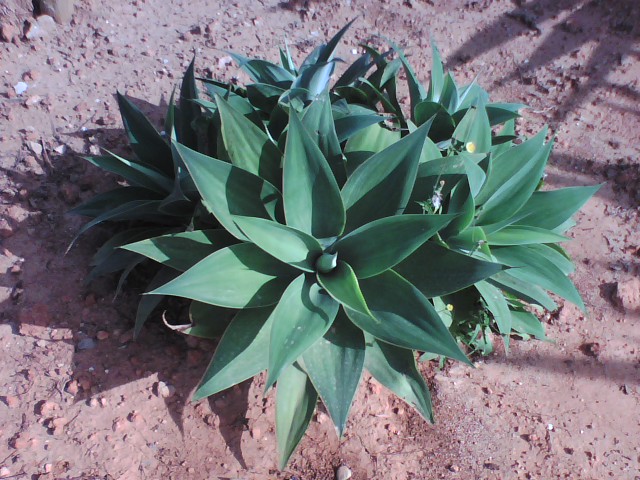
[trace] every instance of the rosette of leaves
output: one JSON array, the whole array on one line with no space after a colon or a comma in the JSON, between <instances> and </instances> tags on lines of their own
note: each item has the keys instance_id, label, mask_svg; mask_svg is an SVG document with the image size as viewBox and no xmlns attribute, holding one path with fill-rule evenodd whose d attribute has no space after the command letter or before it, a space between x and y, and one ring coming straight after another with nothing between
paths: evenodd
<instances>
[{"instance_id":1,"label":"rosette of leaves","mask_svg":"<svg viewBox=\"0 0 640 480\"><path fill-rule=\"evenodd\" d=\"M277 383L276 412L277 434L283 467L305 432L319 395L341 435L364 369L410 404L428 421L433 418L428 388L416 368L414 351L427 352L468 362L429 297L423 293L437 290L442 295L459 291L502 270L504 266L449 249L437 235L456 223L461 215L407 211L417 185L423 148L429 129L428 123L390 145L381 145L373 151L363 152L352 172L337 137L329 96L325 93L299 112L291 106L283 152L263 130L244 128L246 117L231 113L229 102L217 97L224 131L235 132L224 137L225 148L230 154L230 161L209 157L175 142L172 148L186 166L207 207L223 228L148 239L124 247L185 272L151 294L180 296L195 301L203 308L190 333L199 334L217 323L217 313L231 309L237 312L225 331L194 398L201 398L220 392L267 369L266 389ZM418 286L399 273L397 267L419 261L426 273ZM429 264L445 256L448 266L434 272ZM227 130L225 123L237 124Z\"/></svg>"},{"instance_id":2,"label":"rosette of leaves","mask_svg":"<svg viewBox=\"0 0 640 480\"><path fill-rule=\"evenodd\" d=\"M452 133L447 150L419 164L416 185L406 212L444 213L458 216L438 234L439 240L452 251L504 265L505 269L462 290L451 294L425 287L421 280L435 284L423 267L428 260L432 272L447 268L447 256L417 259L413 263L404 262L395 269L430 297L438 297L449 309L442 308L443 316L454 335L474 350L487 354L492 351L491 332L495 331L503 336L507 349L511 335L546 339L542 324L529 307L553 311L558 307L547 292L551 292L585 310L585 306L576 288L568 277L575 270L571 260L560 244L569 240L564 234L575 224L572 217L597 190L600 186L572 187L542 192L544 172L554 141L547 141L547 128L530 138L516 136L514 120L509 120L500 132L493 134L489 111L480 99L468 109Z\"/></svg>"}]
</instances>

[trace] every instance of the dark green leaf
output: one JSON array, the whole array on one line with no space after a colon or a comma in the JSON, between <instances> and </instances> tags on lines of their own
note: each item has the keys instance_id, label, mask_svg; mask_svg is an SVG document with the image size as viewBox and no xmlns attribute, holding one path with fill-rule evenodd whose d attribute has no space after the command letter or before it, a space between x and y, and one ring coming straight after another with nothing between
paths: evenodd
<instances>
[{"instance_id":1,"label":"dark green leaf","mask_svg":"<svg viewBox=\"0 0 640 480\"><path fill-rule=\"evenodd\" d=\"M524 246L503 247L499 247L492 250L493 254L499 262L512 267L519 267L508 270L510 275L526 282L530 282L554 293L568 300L573 303L584 311L585 306L576 288L568 277L555 265L542 254L535 250Z\"/></svg>"},{"instance_id":2,"label":"dark green leaf","mask_svg":"<svg viewBox=\"0 0 640 480\"><path fill-rule=\"evenodd\" d=\"M330 273L318 273L317 277L320 284L335 300L349 308L362 314L372 316L360 289L358 281L351 267L346 263L339 260L337 266Z\"/></svg>"},{"instance_id":3,"label":"dark green leaf","mask_svg":"<svg viewBox=\"0 0 640 480\"><path fill-rule=\"evenodd\" d=\"M487 235L487 240L491 246L525 245L530 244L563 242L569 240L567 237L557 234L552 231L541 228L519 225L512 225L504 228L496 232Z\"/></svg>"},{"instance_id":4,"label":"dark green leaf","mask_svg":"<svg viewBox=\"0 0 640 480\"><path fill-rule=\"evenodd\" d=\"M389 270L383 274L359 281L366 302L375 318L361 314L345 307L349 317L355 324L366 332L383 341L400 347L431 352L470 363L427 298L416 288L395 272Z\"/></svg>"},{"instance_id":5,"label":"dark green leaf","mask_svg":"<svg viewBox=\"0 0 640 480\"><path fill-rule=\"evenodd\" d=\"M325 157L306 131L295 113L291 113L284 160L283 187L285 214L287 221L287 225L296 228L317 238L327 238L340 235L344 229L345 221L345 213L338 186Z\"/></svg>"},{"instance_id":6,"label":"dark green leaf","mask_svg":"<svg viewBox=\"0 0 640 480\"><path fill-rule=\"evenodd\" d=\"M322 254L322 246L315 238L299 230L269 220L251 217L243 217L235 216L235 221L242 231L253 243L266 252L283 262L308 272L314 272L316 259Z\"/></svg>"},{"instance_id":7,"label":"dark green leaf","mask_svg":"<svg viewBox=\"0 0 640 480\"><path fill-rule=\"evenodd\" d=\"M143 113L132 103L125 97L118 92L117 98L124 126L128 136L131 147L138 158L144 165L162 172L166 175L172 175L174 171L173 162L171 156L171 150L166 140L161 136Z\"/></svg>"},{"instance_id":8,"label":"dark green leaf","mask_svg":"<svg viewBox=\"0 0 640 480\"><path fill-rule=\"evenodd\" d=\"M326 92L314 100L305 110L302 119L302 123L311 138L312 142L316 144L325 157L338 184L341 185L346 181L346 169L339 138L337 134L328 92Z\"/></svg>"},{"instance_id":9,"label":"dark green leaf","mask_svg":"<svg viewBox=\"0 0 640 480\"><path fill-rule=\"evenodd\" d=\"M455 217L451 215L401 215L373 221L359 228L340 239L331 249L338 253L339 258L347 262L353 269L358 278L365 278L377 275L393 267L402 261L436 233L447 225Z\"/></svg>"},{"instance_id":10,"label":"dark green leaf","mask_svg":"<svg viewBox=\"0 0 640 480\"><path fill-rule=\"evenodd\" d=\"M254 174L225 162L204 155L178 144L174 144L174 148L181 157L188 169L201 195L205 206L232 235L241 240L247 239L235 224L233 216L238 215L272 219L276 219L276 213L282 197L275 187Z\"/></svg>"},{"instance_id":11,"label":"dark green leaf","mask_svg":"<svg viewBox=\"0 0 640 480\"><path fill-rule=\"evenodd\" d=\"M494 286L484 281L480 281L475 284L475 286L484 300L496 323L501 334L505 336L506 347L508 348L508 336L511 332L512 324L511 310L510 312L506 299L500 290Z\"/></svg>"},{"instance_id":12,"label":"dark green leaf","mask_svg":"<svg viewBox=\"0 0 640 480\"><path fill-rule=\"evenodd\" d=\"M219 250L198 263L174 280L150 293L155 294L179 296L215 305L231 308L246 308L272 305L278 301L298 270L277 260L252 244L242 243Z\"/></svg>"},{"instance_id":13,"label":"dark green leaf","mask_svg":"<svg viewBox=\"0 0 640 480\"><path fill-rule=\"evenodd\" d=\"M417 130L368 159L353 172L342 189L342 195L347 212L347 231L351 231L376 219L401 214L406 207L413 188L417 172L419 159L429 126L425 125Z\"/></svg>"},{"instance_id":14,"label":"dark green leaf","mask_svg":"<svg viewBox=\"0 0 640 480\"><path fill-rule=\"evenodd\" d=\"M269 340L272 322L270 317L273 307L253 308L239 311L225 332L207 369L193 397L193 402L222 391L256 375L268 367L268 356Z\"/></svg>"},{"instance_id":15,"label":"dark green leaf","mask_svg":"<svg viewBox=\"0 0 640 480\"><path fill-rule=\"evenodd\" d=\"M142 295L138 304L134 328L134 338L138 337L144 325L157 306L163 301L164 297L159 295ZM150 291L171 280L177 276L178 272L172 269L162 267L156 274L147 286L145 290Z\"/></svg>"},{"instance_id":16,"label":"dark green leaf","mask_svg":"<svg viewBox=\"0 0 640 480\"><path fill-rule=\"evenodd\" d=\"M102 156L82 157L87 161L106 171L113 173L122 177L131 185L146 188L161 193L165 193L171 191L173 184L173 180L154 169L123 158L109 151L107 156Z\"/></svg>"},{"instance_id":17,"label":"dark green leaf","mask_svg":"<svg viewBox=\"0 0 640 480\"><path fill-rule=\"evenodd\" d=\"M287 366L293 362L326 333L335 319L339 306L336 301L320 288L313 277L302 274L290 283L272 314L273 322L270 341L268 377L266 383L266 389L270 388L280 376Z\"/></svg>"},{"instance_id":18,"label":"dark green leaf","mask_svg":"<svg viewBox=\"0 0 640 480\"><path fill-rule=\"evenodd\" d=\"M503 265L484 261L448 249L432 242L427 242L406 259L395 267L396 271L410 282L423 293L426 297L430 298L455 292L494 275L503 269Z\"/></svg>"},{"instance_id":19,"label":"dark green leaf","mask_svg":"<svg viewBox=\"0 0 640 480\"><path fill-rule=\"evenodd\" d=\"M214 339L218 339L225 331L234 317L235 310L225 308L199 302L192 301L189 310L189 315L190 325L180 331L185 334L201 338Z\"/></svg>"},{"instance_id":20,"label":"dark green leaf","mask_svg":"<svg viewBox=\"0 0 640 480\"><path fill-rule=\"evenodd\" d=\"M282 154L265 133L243 115L228 104L225 100L220 96L216 97L222 123L222 135L224 140L225 148L228 153L232 163L236 166L244 169L262 178L276 187L281 183L280 166Z\"/></svg>"},{"instance_id":21,"label":"dark green leaf","mask_svg":"<svg viewBox=\"0 0 640 480\"><path fill-rule=\"evenodd\" d=\"M258 83L264 83L285 88L289 84L294 81L295 77L287 70L277 65L267 61L259 59L250 59L241 55L231 52L227 53L239 64L242 69L246 71L253 80Z\"/></svg>"},{"instance_id":22,"label":"dark green leaf","mask_svg":"<svg viewBox=\"0 0 640 480\"><path fill-rule=\"evenodd\" d=\"M198 119L201 114L200 106L194 101L198 99L198 93L194 73L195 55L184 75L180 91L179 108L176 125L177 141L193 149L198 149L198 138L197 133L193 126L194 122Z\"/></svg>"},{"instance_id":23,"label":"dark green leaf","mask_svg":"<svg viewBox=\"0 0 640 480\"><path fill-rule=\"evenodd\" d=\"M304 368L320 396L336 427L338 437L342 437L349 414L350 409L362 375L365 356L364 339L362 331L353 325L341 311L332 326L322 340L318 341L302 355Z\"/></svg>"},{"instance_id":24,"label":"dark green leaf","mask_svg":"<svg viewBox=\"0 0 640 480\"><path fill-rule=\"evenodd\" d=\"M147 239L122 246L125 250L131 251L152 259L157 262L180 271L186 271L209 255L220 249L238 242L228 231L219 229L217 230L209 230L186 232L165 235Z\"/></svg>"},{"instance_id":25,"label":"dark green leaf","mask_svg":"<svg viewBox=\"0 0 640 480\"><path fill-rule=\"evenodd\" d=\"M276 398L276 434L280 455L279 468L284 469L294 451L304 435L315 410L318 396L308 376L296 365L290 365L282 374L278 383Z\"/></svg>"},{"instance_id":26,"label":"dark green leaf","mask_svg":"<svg viewBox=\"0 0 640 480\"><path fill-rule=\"evenodd\" d=\"M544 290L528 281L524 281L511 275L508 271L503 271L494 275L487 281L493 285L529 303L538 305L550 311L557 310L557 305Z\"/></svg>"},{"instance_id":27,"label":"dark green leaf","mask_svg":"<svg viewBox=\"0 0 640 480\"><path fill-rule=\"evenodd\" d=\"M405 401L412 407L426 420L433 424L434 420L430 393L426 383L417 368L414 355L412 350L395 346L375 339L367 335L366 344L365 367L375 379Z\"/></svg>"}]
</instances>

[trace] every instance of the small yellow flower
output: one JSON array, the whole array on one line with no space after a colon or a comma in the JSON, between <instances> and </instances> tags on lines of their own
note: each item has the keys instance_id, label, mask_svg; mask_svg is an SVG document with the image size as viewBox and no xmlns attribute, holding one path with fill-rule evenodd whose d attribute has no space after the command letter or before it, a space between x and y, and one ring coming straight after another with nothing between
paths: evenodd
<instances>
[{"instance_id":1,"label":"small yellow flower","mask_svg":"<svg viewBox=\"0 0 640 480\"><path fill-rule=\"evenodd\" d=\"M474 153L476 151L476 147L475 143L471 142L467 142L465 146L466 150L470 153Z\"/></svg>"},{"instance_id":2,"label":"small yellow flower","mask_svg":"<svg viewBox=\"0 0 640 480\"><path fill-rule=\"evenodd\" d=\"M451 304L447 304L446 307L449 312L452 312L454 310L454 306Z\"/></svg>"}]
</instances>

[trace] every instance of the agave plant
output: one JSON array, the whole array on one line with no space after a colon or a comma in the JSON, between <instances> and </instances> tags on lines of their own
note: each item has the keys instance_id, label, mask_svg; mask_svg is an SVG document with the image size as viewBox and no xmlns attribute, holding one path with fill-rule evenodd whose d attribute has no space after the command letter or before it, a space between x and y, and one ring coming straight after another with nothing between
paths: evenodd
<instances>
[{"instance_id":1,"label":"agave plant","mask_svg":"<svg viewBox=\"0 0 640 480\"><path fill-rule=\"evenodd\" d=\"M574 267L560 244L573 216L599 187L579 187L541 192L543 173L553 144L545 130L530 139L516 136L515 123L521 104L490 104L488 94L474 83L459 88L450 74L446 75L436 48L430 88L423 88L403 52L394 45L384 54L370 48L331 86L335 48L348 26L296 67L287 50L281 50L281 66L262 60L234 56L255 82L243 87L205 80L211 99L191 101L203 108L205 137L188 142L171 129L165 144L174 165L174 182L192 203L201 203L210 216L193 214L175 230L122 241L111 240L110 249L120 244L122 254L153 259L164 267L169 279L156 278L144 302L149 305L166 295L191 299L190 323L180 329L185 333L205 337L223 336L195 394L196 400L222 391L266 370L265 391L276 385L276 428L282 469L305 433L319 396L342 436L355 393L365 370L413 407L428 421L434 421L429 391L416 366L416 352L470 363L457 341L484 352L490 351L492 331L502 335L507 345L512 336L544 338L544 327L528 307L557 308L547 290L585 308L568 276ZM411 106L405 116L395 94L399 69L407 73ZM208 225L192 219L213 219Z\"/></svg>"}]
</instances>

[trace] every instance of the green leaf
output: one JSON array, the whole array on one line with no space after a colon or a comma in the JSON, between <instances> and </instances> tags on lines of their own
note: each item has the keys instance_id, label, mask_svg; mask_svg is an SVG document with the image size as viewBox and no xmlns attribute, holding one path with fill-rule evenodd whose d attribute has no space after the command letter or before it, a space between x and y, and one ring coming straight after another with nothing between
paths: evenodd
<instances>
[{"instance_id":1,"label":"green leaf","mask_svg":"<svg viewBox=\"0 0 640 480\"><path fill-rule=\"evenodd\" d=\"M330 273L318 273L317 277L320 284L333 298L341 304L364 315L373 316L369 309L363 296L356 276L349 264L342 261L338 261L337 266Z\"/></svg>"},{"instance_id":2,"label":"green leaf","mask_svg":"<svg viewBox=\"0 0 640 480\"><path fill-rule=\"evenodd\" d=\"M91 228L101 223L108 221L138 220L157 221L164 221L169 223L168 218L158 213L158 209L161 202L156 200L135 200L123 204L105 212L99 215L89 222L84 224L72 241L68 249L72 247L80 236Z\"/></svg>"},{"instance_id":3,"label":"green leaf","mask_svg":"<svg viewBox=\"0 0 640 480\"><path fill-rule=\"evenodd\" d=\"M221 249L207 257L175 279L149 293L183 297L215 305L231 308L246 308L272 305L278 301L290 282L295 277L297 270L279 261L252 244L243 243Z\"/></svg>"},{"instance_id":4,"label":"green leaf","mask_svg":"<svg viewBox=\"0 0 640 480\"><path fill-rule=\"evenodd\" d=\"M157 131L140 109L133 104L128 99L118 92L117 98L123 123L128 136L131 147L138 158L144 165L162 172L166 175L173 175L174 169L171 154L171 150L167 142Z\"/></svg>"},{"instance_id":5,"label":"green leaf","mask_svg":"<svg viewBox=\"0 0 640 480\"><path fill-rule=\"evenodd\" d=\"M484 187L476 198L476 204L483 204L478 215L478 221L481 225L496 223L513 215L525 205L535 190L542 176L548 158L554 142L543 145L546 128L540 134L526 142L512 148L496 158L492 159L490 173Z\"/></svg>"},{"instance_id":6,"label":"green leaf","mask_svg":"<svg viewBox=\"0 0 640 480\"><path fill-rule=\"evenodd\" d=\"M470 108L457 126L453 134L453 138L466 146L469 151L482 153L486 153L490 151L492 146L491 141L491 128L487 114L483 104L479 104L478 106ZM470 143L474 145L473 151L470 148Z\"/></svg>"},{"instance_id":7,"label":"green leaf","mask_svg":"<svg viewBox=\"0 0 640 480\"><path fill-rule=\"evenodd\" d=\"M399 131L392 131L384 127L380 124L375 124L360 131L348 140L345 147L345 155L347 158L347 169L349 175L366 160L376 153L380 152L400 140L401 136Z\"/></svg>"},{"instance_id":8,"label":"green leaf","mask_svg":"<svg viewBox=\"0 0 640 480\"><path fill-rule=\"evenodd\" d=\"M241 240L248 240L235 224L233 216L238 215L272 219L276 220L276 213L282 197L275 187L261 178L245 170L222 161L207 156L178 144L174 144L174 148L187 167L201 195L205 206L232 235Z\"/></svg>"},{"instance_id":9,"label":"green leaf","mask_svg":"<svg viewBox=\"0 0 640 480\"><path fill-rule=\"evenodd\" d=\"M548 230L542 228L518 225L512 225L504 228L496 232L487 235L487 240L491 246L525 245L530 244L564 242L569 240L568 238Z\"/></svg>"},{"instance_id":10,"label":"green leaf","mask_svg":"<svg viewBox=\"0 0 640 480\"><path fill-rule=\"evenodd\" d=\"M358 114L335 119L335 127L337 136L339 141L342 142L349 140L357 133L373 125L379 124L387 118L376 114Z\"/></svg>"},{"instance_id":11,"label":"green leaf","mask_svg":"<svg viewBox=\"0 0 640 480\"><path fill-rule=\"evenodd\" d=\"M534 192L524 205L516 214L516 216L523 218L519 223L534 227L543 228L549 230L555 230L574 215L603 185L599 185L582 187L571 187L550 191L542 191Z\"/></svg>"},{"instance_id":12,"label":"green leaf","mask_svg":"<svg viewBox=\"0 0 640 480\"><path fill-rule=\"evenodd\" d=\"M444 71L443 64L440 53L435 43L432 38L431 44L432 48L432 63L431 78L427 100L434 102L439 102L441 94L444 87Z\"/></svg>"},{"instance_id":13,"label":"green leaf","mask_svg":"<svg viewBox=\"0 0 640 480\"><path fill-rule=\"evenodd\" d=\"M257 83L255 84L247 85L247 97L252 105L263 112L268 113L272 112L272 110L276 108L280 97L287 91L273 85Z\"/></svg>"},{"instance_id":14,"label":"green leaf","mask_svg":"<svg viewBox=\"0 0 640 480\"><path fill-rule=\"evenodd\" d=\"M513 330L521 334L534 336L536 338L540 340L547 340L543 324L540 321L536 316L529 312L521 311L512 311Z\"/></svg>"},{"instance_id":15,"label":"green leaf","mask_svg":"<svg viewBox=\"0 0 640 480\"><path fill-rule=\"evenodd\" d=\"M550 311L557 310L557 305L544 290L528 281L524 281L515 277L505 270L494 275L487 281L493 285L529 303L538 305Z\"/></svg>"},{"instance_id":16,"label":"green leaf","mask_svg":"<svg viewBox=\"0 0 640 480\"><path fill-rule=\"evenodd\" d=\"M273 318L273 324L270 341L268 377L266 383L266 390L274 384L286 367L294 361L326 333L335 319L339 306L337 302L323 291L311 276L302 274L290 283L272 314Z\"/></svg>"},{"instance_id":17,"label":"green leaf","mask_svg":"<svg viewBox=\"0 0 640 480\"><path fill-rule=\"evenodd\" d=\"M455 236L471 225L474 219L475 213L475 205L468 181L469 177L463 177L452 190L447 209L448 214L457 216L441 233L442 238L446 239L450 236Z\"/></svg>"},{"instance_id":18,"label":"green leaf","mask_svg":"<svg viewBox=\"0 0 640 480\"><path fill-rule=\"evenodd\" d=\"M416 105L426 98L427 94L424 88L402 50L392 42L388 41L389 44L397 54L401 61L406 75L410 98L411 119L415 121L414 114Z\"/></svg>"},{"instance_id":19,"label":"green leaf","mask_svg":"<svg viewBox=\"0 0 640 480\"><path fill-rule=\"evenodd\" d=\"M319 54L316 63L321 62L326 62L330 61L333 57L336 48L342 38L346 32L355 21L355 18L349 22L343 27L319 50Z\"/></svg>"},{"instance_id":20,"label":"green leaf","mask_svg":"<svg viewBox=\"0 0 640 480\"><path fill-rule=\"evenodd\" d=\"M242 231L253 243L266 252L283 262L308 272L314 272L316 259L322 254L322 246L315 238L299 230L269 220L257 218L235 216L235 221Z\"/></svg>"},{"instance_id":21,"label":"green leaf","mask_svg":"<svg viewBox=\"0 0 640 480\"><path fill-rule=\"evenodd\" d=\"M576 288L568 277L555 265L541 253L526 246L515 246L511 247L499 247L492 250L493 254L498 261L513 268L508 271L510 275L524 281L538 285L570 301L585 312L586 308Z\"/></svg>"},{"instance_id":22,"label":"green leaf","mask_svg":"<svg viewBox=\"0 0 640 480\"><path fill-rule=\"evenodd\" d=\"M303 366L320 396L336 427L338 437L342 437L347 421L352 403L362 375L365 357L365 349L363 332L352 324L341 310L329 331L303 354Z\"/></svg>"},{"instance_id":23,"label":"green leaf","mask_svg":"<svg viewBox=\"0 0 640 480\"><path fill-rule=\"evenodd\" d=\"M486 110L491 126L499 125L520 117L518 111L527 107L523 104L511 103L491 103L486 105Z\"/></svg>"},{"instance_id":24,"label":"green leaf","mask_svg":"<svg viewBox=\"0 0 640 480\"><path fill-rule=\"evenodd\" d=\"M279 469L284 469L294 451L304 435L315 410L318 396L308 376L296 365L290 365L283 373L278 382L276 398L276 435L280 454Z\"/></svg>"},{"instance_id":25,"label":"green leaf","mask_svg":"<svg viewBox=\"0 0 640 480\"><path fill-rule=\"evenodd\" d=\"M160 303L163 301L164 297L159 295L142 295L138 304L134 328L134 339L138 337L144 325L150 316ZM165 283L173 279L177 276L178 272L169 268L162 267L155 275L145 289L148 291L152 290Z\"/></svg>"},{"instance_id":26,"label":"green leaf","mask_svg":"<svg viewBox=\"0 0 640 480\"><path fill-rule=\"evenodd\" d=\"M297 71L295 64L290 52L287 42L285 40L285 49L279 48L280 56L282 67L289 71L292 75L296 75Z\"/></svg>"},{"instance_id":27,"label":"green leaf","mask_svg":"<svg viewBox=\"0 0 640 480\"><path fill-rule=\"evenodd\" d=\"M173 184L172 180L156 170L129 160L123 158L111 152L106 156L100 156L82 157L87 161L98 167L122 177L131 185L146 188L161 193L165 193L171 191Z\"/></svg>"},{"instance_id":28,"label":"green leaf","mask_svg":"<svg viewBox=\"0 0 640 480\"><path fill-rule=\"evenodd\" d=\"M503 269L503 265L484 261L448 249L432 242L426 242L405 260L396 266L394 270L404 277L429 298L452 293L460 290L492 276Z\"/></svg>"},{"instance_id":29,"label":"green leaf","mask_svg":"<svg viewBox=\"0 0 640 480\"><path fill-rule=\"evenodd\" d=\"M268 346L272 322L270 317L273 307L247 309L239 311L223 335L212 359L193 397L193 401L196 401L226 389L256 375L268 367Z\"/></svg>"},{"instance_id":30,"label":"green leaf","mask_svg":"<svg viewBox=\"0 0 640 480\"><path fill-rule=\"evenodd\" d=\"M375 220L355 230L342 238L332 247L332 251L337 252L339 258L347 262L353 269L357 278L366 278L377 275L393 267L410 255L437 232L446 226L455 217L451 215L417 215L402 215Z\"/></svg>"},{"instance_id":31,"label":"green leaf","mask_svg":"<svg viewBox=\"0 0 640 480\"><path fill-rule=\"evenodd\" d=\"M414 132L369 158L356 169L348 179L342 190L342 196L347 212L347 231L351 231L374 220L385 217L401 214L406 207L415 182L420 156L429 127L428 123Z\"/></svg>"},{"instance_id":32,"label":"green leaf","mask_svg":"<svg viewBox=\"0 0 640 480\"><path fill-rule=\"evenodd\" d=\"M508 349L508 336L511 332L512 326L512 321L511 312L504 296L500 290L494 286L484 281L480 281L475 284L475 286L484 300L496 323L501 334L505 336L505 344Z\"/></svg>"},{"instance_id":33,"label":"green leaf","mask_svg":"<svg viewBox=\"0 0 640 480\"><path fill-rule=\"evenodd\" d=\"M196 131L193 126L194 122L200 117L201 113L199 105L194 101L198 99L198 93L196 85L194 73L195 55L185 72L180 91L179 107L176 125L177 140L190 148L198 149L198 136Z\"/></svg>"},{"instance_id":34,"label":"green leaf","mask_svg":"<svg viewBox=\"0 0 640 480\"><path fill-rule=\"evenodd\" d=\"M338 186L325 157L306 131L295 113L291 112L289 129L285 151L283 181L283 189L285 213L288 225L311 235L316 238L327 238L340 235L344 229L345 221L345 213Z\"/></svg>"},{"instance_id":35,"label":"green leaf","mask_svg":"<svg viewBox=\"0 0 640 480\"><path fill-rule=\"evenodd\" d=\"M367 316L345 307L348 316L355 324L366 332L385 342L405 348L427 351L470 363L429 301L420 291L395 272L389 270L379 275L360 281L360 286L368 306L375 318Z\"/></svg>"},{"instance_id":36,"label":"green leaf","mask_svg":"<svg viewBox=\"0 0 640 480\"><path fill-rule=\"evenodd\" d=\"M264 83L276 86L285 87L292 82L295 78L289 71L277 65L267 61L259 59L250 59L241 55L231 52L227 52L239 65L242 69L246 71L253 80L258 83Z\"/></svg>"},{"instance_id":37,"label":"green leaf","mask_svg":"<svg viewBox=\"0 0 640 480\"><path fill-rule=\"evenodd\" d=\"M429 132L429 136L433 141L437 142L450 139L455 129L455 122L447 110L439 103L425 100L416 105L414 110L415 114L415 121L417 125L421 125L433 118L432 127Z\"/></svg>"},{"instance_id":38,"label":"green leaf","mask_svg":"<svg viewBox=\"0 0 640 480\"><path fill-rule=\"evenodd\" d=\"M92 217L97 217L109 211L131 202L136 201L143 201L160 200L163 196L157 192L145 188L129 186L114 189L97 195L86 202L76 207L69 212L71 214Z\"/></svg>"},{"instance_id":39,"label":"green leaf","mask_svg":"<svg viewBox=\"0 0 640 480\"><path fill-rule=\"evenodd\" d=\"M204 258L218 250L238 242L231 234L224 230L217 230L209 230L185 232L165 235L123 245L121 248L131 251L152 259L157 262L180 271L186 271Z\"/></svg>"},{"instance_id":40,"label":"green leaf","mask_svg":"<svg viewBox=\"0 0 640 480\"><path fill-rule=\"evenodd\" d=\"M282 154L269 138L267 134L241 113L234 109L221 96L216 96L216 101L220 114L222 125L222 134L226 150L233 164L262 178L276 187L281 183L280 166Z\"/></svg>"},{"instance_id":41,"label":"green leaf","mask_svg":"<svg viewBox=\"0 0 640 480\"><path fill-rule=\"evenodd\" d=\"M346 170L339 139L337 134L329 96L328 92L324 92L324 94L315 99L305 110L302 119L302 123L306 130L310 135L312 142L316 144L325 157L338 184L339 185L344 184L346 177Z\"/></svg>"},{"instance_id":42,"label":"green leaf","mask_svg":"<svg viewBox=\"0 0 640 480\"><path fill-rule=\"evenodd\" d=\"M412 350L395 346L375 339L367 334L366 339L366 346L365 367L377 381L408 403L413 408L427 421L434 423L433 412L430 393L427 385L417 368L414 355Z\"/></svg>"},{"instance_id":43,"label":"green leaf","mask_svg":"<svg viewBox=\"0 0 640 480\"><path fill-rule=\"evenodd\" d=\"M214 339L218 339L225 331L237 311L203 303L202 302L192 301L189 310L189 315L190 325L185 328L180 330L181 333L201 338Z\"/></svg>"}]
</instances>

